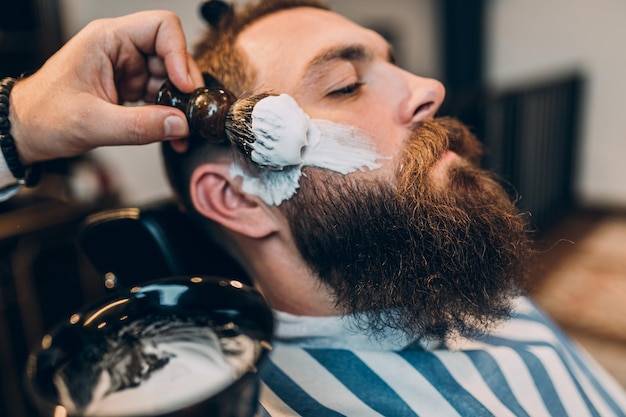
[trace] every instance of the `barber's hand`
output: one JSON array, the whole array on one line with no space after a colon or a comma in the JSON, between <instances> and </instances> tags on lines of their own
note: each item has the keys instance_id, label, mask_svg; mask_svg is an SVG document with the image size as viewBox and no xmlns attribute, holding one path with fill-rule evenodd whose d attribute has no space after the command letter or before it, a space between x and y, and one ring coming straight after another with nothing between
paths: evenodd
<instances>
[{"instance_id":1,"label":"barber's hand","mask_svg":"<svg viewBox=\"0 0 626 417\"><path fill-rule=\"evenodd\" d=\"M187 50L184 34L178 16L168 11L148 11L111 19L102 19L91 22L58 51L33 75L16 83L10 96L10 114L11 128L22 163L27 165L35 162L62 157L74 156L99 146L112 145L134 145L186 137L188 133L188 125L182 112L172 107L149 105L122 107L121 103L143 100L147 103L153 102L162 83L168 78L184 93L203 85L201 73Z\"/></svg>"}]
</instances>

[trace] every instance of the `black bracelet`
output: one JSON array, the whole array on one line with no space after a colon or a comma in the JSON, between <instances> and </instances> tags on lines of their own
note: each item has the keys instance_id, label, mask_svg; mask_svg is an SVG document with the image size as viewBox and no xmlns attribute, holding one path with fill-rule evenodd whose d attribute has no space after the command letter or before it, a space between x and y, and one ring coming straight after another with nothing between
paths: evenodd
<instances>
[{"instance_id":1,"label":"black bracelet","mask_svg":"<svg viewBox=\"0 0 626 417\"><path fill-rule=\"evenodd\" d=\"M10 77L0 80L0 147L8 167L13 175L21 185L29 187L36 185L40 178L40 166L36 164L30 167L26 167L21 163L14 140L10 132L11 126L9 119L9 99L10 93L17 79Z\"/></svg>"}]
</instances>

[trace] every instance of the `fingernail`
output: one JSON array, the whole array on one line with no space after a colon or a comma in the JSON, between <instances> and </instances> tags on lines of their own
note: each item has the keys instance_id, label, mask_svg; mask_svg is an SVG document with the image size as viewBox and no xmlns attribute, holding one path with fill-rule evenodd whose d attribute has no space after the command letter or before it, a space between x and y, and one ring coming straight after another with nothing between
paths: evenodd
<instances>
[{"instance_id":1,"label":"fingernail","mask_svg":"<svg viewBox=\"0 0 626 417\"><path fill-rule=\"evenodd\" d=\"M168 116L165 120L164 124L165 136L168 138L181 138L186 136L188 133L187 121L177 116Z\"/></svg>"}]
</instances>

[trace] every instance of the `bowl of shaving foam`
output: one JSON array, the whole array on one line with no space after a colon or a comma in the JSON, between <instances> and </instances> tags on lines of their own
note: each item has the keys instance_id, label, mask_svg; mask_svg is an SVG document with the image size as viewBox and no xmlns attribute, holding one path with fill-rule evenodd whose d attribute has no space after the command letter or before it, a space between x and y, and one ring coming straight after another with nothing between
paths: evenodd
<instances>
[{"instance_id":1,"label":"bowl of shaving foam","mask_svg":"<svg viewBox=\"0 0 626 417\"><path fill-rule=\"evenodd\" d=\"M253 416L257 409L259 384L257 371L270 350L274 322L272 313L260 293L239 281L202 276L161 279L119 291L105 300L78 311L43 337L39 345L30 354L26 370L26 387L42 417L138 417Z\"/></svg>"}]
</instances>

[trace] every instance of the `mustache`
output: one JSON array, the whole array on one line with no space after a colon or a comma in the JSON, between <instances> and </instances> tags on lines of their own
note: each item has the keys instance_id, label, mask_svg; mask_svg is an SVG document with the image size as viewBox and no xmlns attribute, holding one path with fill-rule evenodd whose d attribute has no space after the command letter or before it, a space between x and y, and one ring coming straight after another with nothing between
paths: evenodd
<instances>
[{"instance_id":1,"label":"mustache","mask_svg":"<svg viewBox=\"0 0 626 417\"><path fill-rule=\"evenodd\" d=\"M441 117L438 118L420 121L415 123L412 127L409 142L418 148L422 149L424 162L434 164L448 150L456 153L473 164L478 164L483 155L483 148L482 144L466 125L457 119L450 117Z\"/></svg>"},{"instance_id":2,"label":"mustache","mask_svg":"<svg viewBox=\"0 0 626 417\"><path fill-rule=\"evenodd\" d=\"M398 183L404 186L408 192L410 188L423 190L430 184L428 174L447 151L451 151L456 153L471 165L478 166L483 154L483 146L470 129L457 119L449 117L443 117L418 122L413 125L408 142L402 153L397 175Z\"/></svg>"}]
</instances>

